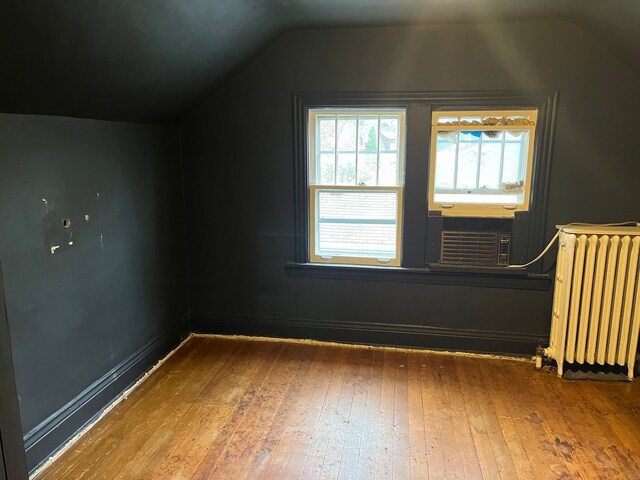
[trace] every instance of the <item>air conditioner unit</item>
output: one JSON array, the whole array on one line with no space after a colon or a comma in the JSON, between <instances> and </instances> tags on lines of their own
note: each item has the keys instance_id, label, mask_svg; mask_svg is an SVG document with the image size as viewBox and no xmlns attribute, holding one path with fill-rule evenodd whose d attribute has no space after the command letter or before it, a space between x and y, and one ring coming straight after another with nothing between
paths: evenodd
<instances>
[{"instance_id":1,"label":"air conditioner unit","mask_svg":"<svg viewBox=\"0 0 640 480\"><path fill-rule=\"evenodd\" d=\"M441 242L440 265L460 265L486 267L501 267L509 265L511 234L504 232L454 231L446 230L442 232Z\"/></svg>"}]
</instances>

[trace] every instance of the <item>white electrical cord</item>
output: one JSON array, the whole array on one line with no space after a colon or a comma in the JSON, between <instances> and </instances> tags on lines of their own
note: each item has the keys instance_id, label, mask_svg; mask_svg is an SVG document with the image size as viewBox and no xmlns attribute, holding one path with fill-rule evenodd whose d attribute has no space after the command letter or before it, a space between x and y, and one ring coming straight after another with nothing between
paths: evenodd
<instances>
[{"instance_id":1,"label":"white electrical cord","mask_svg":"<svg viewBox=\"0 0 640 480\"><path fill-rule=\"evenodd\" d=\"M519 265L508 265L508 268L525 268L535 263L541 259L545 255L555 242L559 236L561 230L558 230L554 236L544 249L536 258L529 262L525 264Z\"/></svg>"},{"instance_id":2,"label":"white electrical cord","mask_svg":"<svg viewBox=\"0 0 640 480\"><path fill-rule=\"evenodd\" d=\"M536 258L529 262L525 264L521 265L509 265L508 268L525 268L537 262L542 259L552 246L558 238L562 230L562 228L570 226L601 226L605 227L616 226L624 226L632 224L635 224L636 227L640 228L640 222L634 221L627 221L629 222L613 223L604 224L582 223L578 223L576 222L567 224L562 226L550 241L544 249Z\"/></svg>"}]
</instances>

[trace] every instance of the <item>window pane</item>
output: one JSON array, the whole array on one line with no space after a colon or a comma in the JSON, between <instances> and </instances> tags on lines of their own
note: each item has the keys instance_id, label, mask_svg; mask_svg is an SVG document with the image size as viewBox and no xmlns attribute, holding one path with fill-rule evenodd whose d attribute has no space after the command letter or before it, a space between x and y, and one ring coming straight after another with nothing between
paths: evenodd
<instances>
[{"instance_id":1,"label":"window pane","mask_svg":"<svg viewBox=\"0 0 640 480\"><path fill-rule=\"evenodd\" d=\"M529 134L529 132L527 131L511 130L509 130L505 132L505 140L508 141L518 141L523 143L527 143Z\"/></svg>"},{"instance_id":2,"label":"window pane","mask_svg":"<svg viewBox=\"0 0 640 480\"><path fill-rule=\"evenodd\" d=\"M439 132L437 137L436 152L435 181L435 189L454 189L455 169L457 146L457 132Z\"/></svg>"},{"instance_id":3,"label":"window pane","mask_svg":"<svg viewBox=\"0 0 640 480\"><path fill-rule=\"evenodd\" d=\"M396 200L397 194L395 191L349 190L327 190L319 189L318 194L319 206L318 211L320 220L335 219L395 220L396 214Z\"/></svg>"},{"instance_id":4,"label":"window pane","mask_svg":"<svg viewBox=\"0 0 640 480\"><path fill-rule=\"evenodd\" d=\"M479 139L481 135L481 131L460 131L459 134L459 141L462 142L470 142L475 143L479 142Z\"/></svg>"},{"instance_id":5,"label":"window pane","mask_svg":"<svg viewBox=\"0 0 640 480\"><path fill-rule=\"evenodd\" d=\"M397 191L367 191L317 190L317 211L316 230L317 238L315 255L332 256L336 255L381 258L396 258Z\"/></svg>"},{"instance_id":6,"label":"window pane","mask_svg":"<svg viewBox=\"0 0 640 480\"><path fill-rule=\"evenodd\" d=\"M337 124L338 128L338 151L355 151L356 147L356 116L338 116L338 120Z\"/></svg>"},{"instance_id":7,"label":"window pane","mask_svg":"<svg viewBox=\"0 0 640 480\"><path fill-rule=\"evenodd\" d=\"M525 157L524 145L520 142L516 143L510 142L505 143L504 162L502 181L504 183L516 182L522 180L520 172L524 172L523 160Z\"/></svg>"},{"instance_id":8,"label":"window pane","mask_svg":"<svg viewBox=\"0 0 640 480\"><path fill-rule=\"evenodd\" d=\"M438 124L446 124L454 122L457 122L459 119L459 117L455 116L449 116L445 117L443 116L438 118Z\"/></svg>"},{"instance_id":9,"label":"window pane","mask_svg":"<svg viewBox=\"0 0 640 480\"><path fill-rule=\"evenodd\" d=\"M436 162L435 185L436 189L450 189L454 188L456 169L456 145L449 142L438 140L436 147Z\"/></svg>"},{"instance_id":10,"label":"window pane","mask_svg":"<svg viewBox=\"0 0 640 480\"><path fill-rule=\"evenodd\" d=\"M378 185L387 186L394 186L398 185L397 171L398 169L398 153L381 153L379 160L379 174Z\"/></svg>"},{"instance_id":11,"label":"window pane","mask_svg":"<svg viewBox=\"0 0 640 480\"><path fill-rule=\"evenodd\" d=\"M359 116L358 137L358 151L373 153L378 151L378 117L369 117Z\"/></svg>"},{"instance_id":12,"label":"window pane","mask_svg":"<svg viewBox=\"0 0 640 480\"><path fill-rule=\"evenodd\" d=\"M482 117L478 116L463 116L460 118L460 122L467 122L471 123L474 122L481 123L482 119Z\"/></svg>"},{"instance_id":13,"label":"window pane","mask_svg":"<svg viewBox=\"0 0 640 480\"><path fill-rule=\"evenodd\" d=\"M358 159L358 176L357 185L367 185L369 186L377 184L377 154L365 153L360 153Z\"/></svg>"},{"instance_id":14,"label":"window pane","mask_svg":"<svg viewBox=\"0 0 640 480\"><path fill-rule=\"evenodd\" d=\"M327 152L335 150L335 116L325 116L321 117L318 117L318 121L319 141L320 150Z\"/></svg>"},{"instance_id":15,"label":"window pane","mask_svg":"<svg viewBox=\"0 0 640 480\"><path fill-rule=\"evenodd\" d=\"M494 142L483 142L480 166L479 188L496 189L500 188L500 168L502 148L502 144Z\"/></svg>"},{"instance_id":16,"label":"window pane","mask_svg":"<svg viewBox=\"0 0 640 480\"><path fill-rule=\"evenodd\" d=\"M504 137L504 131L483 131L482 133L482 137L483 143L486 142L502 142L502 141Z\"/></svg>"},{"instance_id":17,"label":"window pane","mask_svg":"<svg viewBox=\"0 0 640 480\"><path fill-rule=\"evenodd\" d=\"M479 150L479 144L477 141L472 143L460 143L458 154L457 183L456 188L472 189L476 187L477 174ZM462 137L462 131L460 136Z\"/></svg>"},{"instance_id":18,"label":"window pane","mask_svg":"<svg viewBox=\"0 0 640 480\"><path fill-rule=\"evenodd\" d=\"M337 184L342 185L355 185L356 175L356 153L338 153L338 161Z\"/></svg>"},{"instance_id":19,"label":"window pane","mask_svg":"<svg viewBox=\"0 0 640 480\"><path fill-rule=\"evenodd\" d=\"M329 185L335 184L335 154L331 153L329 154L321 154L320 163L320 184Z\"/></svg>"},{"instance_id":20,"label":"window pane","mask_svg":"<svg viewBox=\"0 0 640 480\"><path fill-rule=\"evenodd\" d=\"M393 151L398 151L398 141L399 117L383 117L380 121L380 150L384 152Z\"/></svg>"}]
</instances>

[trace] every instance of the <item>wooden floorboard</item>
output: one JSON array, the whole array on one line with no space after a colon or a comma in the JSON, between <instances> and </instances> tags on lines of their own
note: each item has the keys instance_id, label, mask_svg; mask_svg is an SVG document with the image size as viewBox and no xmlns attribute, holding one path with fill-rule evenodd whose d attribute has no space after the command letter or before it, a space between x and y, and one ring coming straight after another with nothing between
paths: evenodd
<instances>
[{"instance_id":1,"label":"wooden floorboard","mask_svg":"<svg viewBox=\"0 0 640 480\"><path fill-rule=\"evenodd\" d=\"M514 360L449 355L407 350L205 336L194 336L38 476L36 480L121 479L407 479L640 479L640 382L619 383L559 380L554 374L536 372L530 363Z\"/></svg>"}]
</instances>

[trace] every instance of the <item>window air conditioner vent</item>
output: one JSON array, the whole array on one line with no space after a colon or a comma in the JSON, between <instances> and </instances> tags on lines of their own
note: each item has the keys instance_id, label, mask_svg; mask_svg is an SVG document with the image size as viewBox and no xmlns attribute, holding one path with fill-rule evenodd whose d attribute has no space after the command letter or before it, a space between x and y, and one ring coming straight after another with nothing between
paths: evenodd
<instances>
[{"instance_id":1,"label":"window air conditioner vent","mask_svg":"<svg viewBox=\"0 0 640 480\"><path fill-rule=\"evenodd\" d=\"M507 266L509 262L510 233L491 232L462 231L442 231L440 264L445 265L460 265L494 267Z\"/></svg>"}]
</instances>

